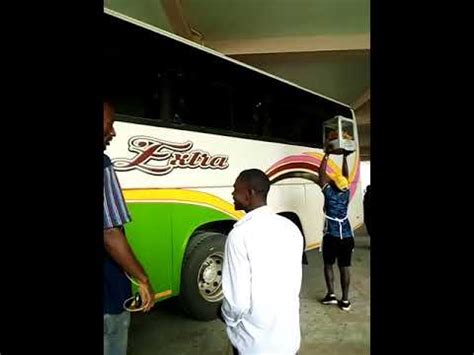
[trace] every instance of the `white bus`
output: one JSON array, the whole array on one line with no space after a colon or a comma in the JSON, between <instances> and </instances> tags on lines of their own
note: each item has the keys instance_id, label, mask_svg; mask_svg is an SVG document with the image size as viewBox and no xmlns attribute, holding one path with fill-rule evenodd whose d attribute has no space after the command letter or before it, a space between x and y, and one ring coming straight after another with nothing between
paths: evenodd
<instances>
[{"instance_id":1,"label":"white bus","mask_svg":"<svg viewBox=\"0 0 474 355\"><path fill-rule=\"evenodd\" d=\"M200 320L215 319L222 298L221 275L225 238L243 212L234 210L232 199L233 183L242 170L256 168L264 170L272 182L268 202L272 209L292 220L303 232L306 250L319 248L323 231L323 196L317 182L317 172L322 156L323 122L338 115L355 120L354 112L349 106L310 91L159 29L106 9L105 14L105 56L103 65L108 77L106 86L113 90L116 97L116 137L107 150L117 172L133 221L126 226L126 233L133 250L148 272L158 300L179 296L188 314ZM348 158L351 188L349 215L352 226L356 228L363 223L357 130L354 123L357 151ZM330 171L340 170L341 157L334 157L327 166ZM268 253L272 248L272 237L268 235Z\"/></svg>"}]
</instances>

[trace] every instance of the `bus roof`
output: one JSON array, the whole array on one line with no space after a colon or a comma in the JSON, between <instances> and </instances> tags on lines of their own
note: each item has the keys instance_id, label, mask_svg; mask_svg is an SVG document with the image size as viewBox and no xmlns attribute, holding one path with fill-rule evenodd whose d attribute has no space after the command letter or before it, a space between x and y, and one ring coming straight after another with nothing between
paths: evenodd
<instances>
[{"instance_id":1,"label":"bus roof","mask_svg":"<svg viewBox=\"0 0 474 355\"><path fill-rule=\"evenodd\" d=\"M218 57L230 62L246 68L268 77L275 79L279 81L315 95L348 108L352 110L352 108L348 105L326 96L315 92L284 79L273 75L264 71L241 62L227 56L221 53L186 39L166 31L140 21L132 18L123 14L107 8L103 8L105 13L112 16L141 27L192 47L196 48L196 49Z\"/></svg>"}]
</instances>

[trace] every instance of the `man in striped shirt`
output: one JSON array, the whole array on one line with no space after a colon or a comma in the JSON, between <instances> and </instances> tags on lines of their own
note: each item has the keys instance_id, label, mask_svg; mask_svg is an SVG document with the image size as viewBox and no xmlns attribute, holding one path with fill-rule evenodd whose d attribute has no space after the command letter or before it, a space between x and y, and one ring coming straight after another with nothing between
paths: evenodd
<instances>
[{"instance_id":1,"label":"man in striped shirt","mask_svg":"<svg viewBox=\"0 0 474 355\"><path fill-rule=\"evenodd\" d=\"M145 271L134 255L124 234L124 224L131 221L115 171L108 156L104 154L104 246L105 250L104 261L104 355L125 355L127 350L128 330L131 315L123 307L124 301L131 297L131 285L125 274L126 273L137 280L144 312L150 310L154 302L153 291ZM104 135L104 150L115 135L113 124L113 107L105 101L103 105Z\"/></svg>"}]
</instances>

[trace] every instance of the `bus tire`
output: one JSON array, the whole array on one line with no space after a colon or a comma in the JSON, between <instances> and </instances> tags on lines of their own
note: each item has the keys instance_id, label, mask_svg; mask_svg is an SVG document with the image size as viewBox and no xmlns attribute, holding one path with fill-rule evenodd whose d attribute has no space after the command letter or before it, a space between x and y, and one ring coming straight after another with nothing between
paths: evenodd
<instances>
[{"instance_id":1,"label":"bus tire","mask_svg":"<svg viewBox=\"0 0 474 355\"><path fill-rule=\"evenodd\" d=\"M223 297L222 286L222 268L226 235L215 232L200 232L191 238L184 257L181 278L180 302L183 309L190 316L198 320L211 320L216 319L221 306Z\"/></svg>"}]
</instances>

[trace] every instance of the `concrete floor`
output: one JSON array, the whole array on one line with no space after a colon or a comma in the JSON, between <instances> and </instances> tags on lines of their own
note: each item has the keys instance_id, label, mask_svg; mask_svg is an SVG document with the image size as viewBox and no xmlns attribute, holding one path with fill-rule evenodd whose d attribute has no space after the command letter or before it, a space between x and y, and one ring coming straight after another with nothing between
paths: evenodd
<instances>
[{"instance_id":1,"label":"concrete floor","mask_svg":"<svg viewBox=\"0 0 474 355\"><path fill-rule=\"evenodd\" d=\"M322 266L322 257L317 249L307 253L309 264L303 267L303 280L301 294L301 309L300 307L302 340L299 354L349 355L370 354L370 239L363 228L356 232L355 247L352 264L350 296L353 308L348 312L341 311L337 306L325 306L318 302L326 292ZM228 345L226 333L222 321L201 322L186 318L173 298L156 305L149 314L133 314L129 335L129 355L169 354L216 355L224 355ZM336 271L336 294L340 299L339 275Z\"/></svg>"}]
</instances>

